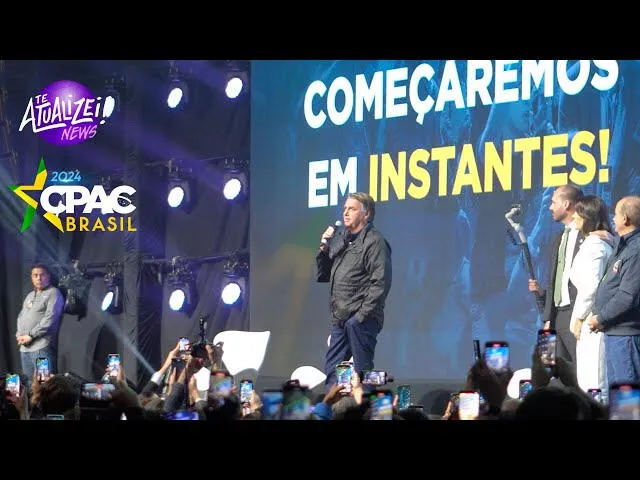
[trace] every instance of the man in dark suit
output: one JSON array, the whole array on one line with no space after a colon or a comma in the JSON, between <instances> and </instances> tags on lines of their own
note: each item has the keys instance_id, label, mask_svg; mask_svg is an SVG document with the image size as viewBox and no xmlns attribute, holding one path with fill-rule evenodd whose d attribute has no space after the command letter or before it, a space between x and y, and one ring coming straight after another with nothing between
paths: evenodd
<instances>
[{"instance_id":1,"label":"man in dark suit","mask_svg":"<svg viewBox=\"0 0 640 480\"><path fill-rule=\"evenodd\" d=\"M549 209L555 222L563 223L565 229L552 241L548 285L546 290L541 288L538 281L529 279L529 290L545 298L545 306L543 315L545 329L556 329L557 335L556 356L564 359L575 364L576 358L576 339L570 330L571 315L576 297L577 291L569 279L571 264L584 238L583 234L576 228L572 218L576 203L582 199L583 193L581 189L572 185L564 185L559 187L554 191Z\"/></svg>"}]
</instances>

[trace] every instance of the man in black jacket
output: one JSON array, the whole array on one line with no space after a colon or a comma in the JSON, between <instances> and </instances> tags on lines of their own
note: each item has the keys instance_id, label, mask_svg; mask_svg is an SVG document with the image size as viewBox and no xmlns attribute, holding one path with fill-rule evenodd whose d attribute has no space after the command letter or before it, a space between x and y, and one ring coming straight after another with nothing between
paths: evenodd
<instances>
[{"instance_id":1,"label":"man in black jacket","mask_svg":"<svg viewBox=\"0 0 640 480\"><path fill-rule=\"evenodd\" d=\"M335 229L331 226L323 233L320 248L316 257L317 282L329 282L330 300L330 320L331 324L330 343L325 359L326 387L327 391L335 382L335 370L337 365L353 356L354 372L360 372L372 369L377 337L383 326L385 301L392 283L391 248L387 241L372 224L375 214L375 202L369 194L359 192L349 194L343 207L343 220L345 228L340 234L335 235Z\"/></svg>"},{"instance_id":2,"label":"man in black jacket","mask_svg":"<svg viewBox=\"0 0 640 480\"><path fill-rule=\"evenodd\" d=\"M605 335L605 351L608 384L640 382L640 196L629 196L623 198L617 203L613 220L618 237L612 255L609 260L603 277L596 292L594 303L593 315L585 319L593 331L603 331Z\"/></svg>"},{"instance_id":3,"label":"man in black jacket","mask_svg":"<svg viewBox=\"0 0 640 480\"><path fill-rule=\"evenodd\" d=\"M575 211L576 203L584 197L581 189L572 185L564 185L556 188L551 199L550 210L554 221L564 224L564 231L555 238L552 244L550 252L549 278L547 289L543 290L536 280L529 279L529 290L534 291L545 298L545 306L543 316L545 329L555 329L557 333L556 356L576 364L576 338L570 330L571 315L577 294L577 290L569 279L572 262L585 236L576 227L572 218Z\"/></svg>"}]
</instances>

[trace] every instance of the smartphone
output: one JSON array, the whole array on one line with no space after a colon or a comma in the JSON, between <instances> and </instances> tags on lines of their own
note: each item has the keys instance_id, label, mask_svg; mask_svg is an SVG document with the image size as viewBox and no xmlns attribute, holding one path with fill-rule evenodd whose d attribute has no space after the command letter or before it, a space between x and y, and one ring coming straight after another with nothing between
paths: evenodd
<instances>
[{"instance_id":1,"label":"smartphone","mask_svg":"<svg viewBox=\"0 0 640 480\"><path fill-rule=\"evenodd\" d=\"M362 384L367 385L375 385L377 386L386 384L388 379L388 375L386 371L380 370L369 370L363 372Z\"/></svg>"},{"instance_id":2,"label":"smartphone","mask_svg":"<svg viewBox=\"0 0 640 480\"><path fill-rule=\"evenodd\" d=\"M519 394L518 399L523 400L532 390L533 389L532 382L530 379L521 379L519 382Z\"/></svg>"},{"instance_id":3,"label":"smartphone","mask_svg":"<svg viewBox=\"0 0 640 480\"><path fill-rule=\"evenodd\" d=\"M100 383L89 382L81 384L81 394L80 398L83 403L101 403L110 401L115 390L115 385L111 383Z\"/></svg>"},{"instance_id":4,"label":"smartphone","mask_svg":"<svg viewBox=\"0 0 640 480\"><path fill-rule=\"evenodd\" d=\"M624 383L626 384L614 384L610 386L609 393L609 420L640 420L640 384Z\"/></svg>"},{"instance_id":5,"label":"smartphone","mask_svg":"<svg viewBox=\"0 0 640 480\"><path fill-rule=\"evenodd\" d=\"M473 340L474 354L474 361L476 362L480 360L481 360L481 358L480 341L476 339Z\"/></svg>"},{"instance_id":6,"label":"smartphone","mask_svg":"<svg viewBox=\"0 0 640 480\"><path fill-rule=\"evenodd\" d=\"M308 390L306 387L293 385L283 390L283 401L281 413L281 420L306 420L310 419L312 408L311 410L312 405Z\"/></svg>"},{"instance_id":7,"label":"smartphone","mask_svg":"<svg viewBox=\"0 0 640 480\"><path fill-rule=\"evenodd\" d=\"M46 380L50 373L49 362L48 358L41 357L36 359L36 378L38 382L42 382Z\"/></svg>"},{"instance_id":8,"label":"smartphone","mask_svg":"<svg viewBox=\"0 0 640 480\"><path fill-rule=\"evenodd\" d=\"M120 354L108 354L108 368L109 376L114 378L117 377L120 371Z\"/></svg>"},{"instance_id":9,"label":"smartphone","mask_svg":"<svg viewBox=\"0 0 640 480\"><path fill-rule=\"evenodd\" d=\"M342 391L346 393L350 393L352 389L352 384L351 384L353 372L353 366L349 363L341 363L336 366L336 371L337 383L345 388Z\"/></svg>"},{"instance_id":10,"label":"smartphone","mask_svg":"<svg viewBox=\"0 0 640 480\"><path fill-rule=\"evenodd\" d=\"M508 342L504 341L490 341L485 343L484 359L488 367L496 373L506 373L509 368L509 357L510 355Z\"/></svg>"},{"instance_id":11,"label":"smartphone","mask_svg":"<svg viewBox=\"0 0 640 480\"><path fill-rule=\"evenodd\" d=\"M190 350L190 341L188 337L181 337L179 340L179 351L181 354L188 353Z\"/></svg>"},{"instance_id":12,"label":"smartphone","mask_svg":"<svg viewBox=\"0 0 640 480\"><path fill-rule=\"evenodd\" d=\"M408 409L411 405L411 385L400 385L397 387L398 403L398 409L401 410Z\"/></svg>"},{"instance_id":13,"label":"smartphone","mask_svg":"<svg viewBox=\"0 0 640 480\"><path fill-rule=\"evenodd\" d=\"M603 404L602 390L598 388L592 388L587 390L587 392L593 399L599 403Z\"/></svg>"},{"instance_id":14,"label":"smartphone","mask_svg":"<svg viewBox=\"0 0 640 480\"><path fill-rule=\"evenodd\" d=\"M187 410L179 410L174 412L170 412L166 414L165 419L170 420L184 421L188 421L199 420L199 415L197 411Z\"/></svg>"},{"instance_id":15,"label":"smartphone","mask_svg":"<svg viewBox=\"0 0 640 480\"><path fill-rule=\"evenodd\" d=\"M262 393L262 420L280 420L283 402L283 390L273 389L265 389Z\"/></svg>"},{"instance_id":16,"label":"smartphone","mask_svg":"<svg viewBox=\"0 0 640 480\"><path fill-rule=\"evenodd\" d=\"M254 387L252 380L248 379L243 379L240 383L240 402L243 404L252 402Z\"/></svg>"},{"instance_id":17,"label":"smartphone","mask_svg":"<svg viewBox=\"0 0 640 480\"><path fill-rule=\"evenodd\" d=\"M557 338L556 331L551 329L546 330L542 329L538 331L536 347L542 366L551 367L555 366L556 360L556 348Z\"/></svg>"},{"instance_id":18,"label":"smartphone","mask_svg":"<svg viewBox=\"0 0 640 480\"><path fill-rule=\"evenodd\" d=\"M371 416L371 420L393 420L393 394L391 390L377 390L371 392L369 396Z\"/></svg>"},{"instance_id":19,"label":"smartphone","mask_svg":"<svg viewBox=\"0 0 640 480\"><path fill-rule=\"evenodd\" d=\"M217 371L213 370L210 375L209 392L217 397L228 398L231 394L231 390L234 384L233 379L229 372L225 371Z\"/></svg>"},{"instance_id":20,"label":"smartphone","mask_svg":"<svg viewBox=\"0 0 640 480\"><path fill-rule=\"evenodd\" d=\"M468 391L461 391L459 393L458 416L460 420L475 420L478 418L480 411L480 396L478 392Z\"/></svg>"},{"instance_id":21,"label":"smartphone","mask_svg":"<svg viewBox=\"0 0 640 480\"><path fill-rule=\"evenodd\" d=\"M46 420L65 420L65 419L64 415L52 414L47 414L46 416Z\"/></svg>"},{"instance_id":22,"label":"smartphone","mask_svg":"<svg viewBox=\"0 0 640 480\"><path fill-rule=\"evenodd\" d=\"M11 392L14 396L18 397L20 394L20 389L21 385L20 378L19 374L6 374L5 389L7 392Z\"/></svg>"}]
</instances>

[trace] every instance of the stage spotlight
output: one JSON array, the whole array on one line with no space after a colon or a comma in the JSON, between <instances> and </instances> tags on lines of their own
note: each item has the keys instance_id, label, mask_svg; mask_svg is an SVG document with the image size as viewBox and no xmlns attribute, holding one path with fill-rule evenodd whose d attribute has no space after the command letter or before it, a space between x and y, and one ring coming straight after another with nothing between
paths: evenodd
<instances>
[{"instance_id":1,"label":"stage spotlight","mask_svg":"<svg viewBox=\"0 0 640 480\"><path fill-rule=\"evenodd\" d=\"M177 179L171 179L168 186L167 203L171 208L186 207L190 203L191 189L189 182L187 180Z\"/></svg>"},{"instance_id":2,"label":"stage spotlight","mask_svg":"<svg viewBox=\"0 0 640 480\"><path fill-rule=\"evenodd\" d=\"M180 105L180 104L185 105L188 101L188 88L185 82L179 80L175 80L170 83L169 92L167 96L167 104L169 108L174 109Z\"/></svg>"},{"instance_id":3,"label":"stage spotlight","mask_svg":"<svg viewBox=\"0 0 640 480\"><path fill-rule=\"evenodd\" d=\"M223 196L228 200L245 199L248 195L248 181L246 172L247 168L246 162L240 161L233 157L232 157L225 160L224 166L223 185Z\"/></svg>"},{"instance_id":4,"label":"stage spotlight","mask_svg":"<svg viewBox=\"0 0 640 480\"><path fill-rule=\"evenodd\" d=\"M169 289L169 297L168 301L170 309L177 312L183 312L189 314L193 312L197 303L197 292L195 284L195 279L189 266L185 264L175 264L172 271L167 276L167 281Z\"/></svg>"},{"instance_id":5,"label":"stage spotlight","mask_svg":"<svg viewBox=\"0 0 640 480\"><path fill-rule=\"evenodd\" d=\"M181 105L186 105L188 102L188 87L185 81L181 79L179 70L175 61L170 61L169 76L170 81L167 98L167 104L169 108L174 109Z\"/></svg>"},{"instance_id":6,"label":"stage spotlight","mask_svg":"<svg viewBox=\"0 0 640 480\"><path fill-rule=\"evenodd\" d=\"M114 314L118 314L122 312L123 306L123 287L121 275L115 272L109 272L104 277L105 286L107 290L103 298L101 305L101 310Z\"/></svg>"},{"instance_id":7,"label":"stage spotlight","mask_svg":"<svg viewBox=\"0 0 640 480\"><path fill-rule=\"evenodd\" d=\"M248 91L249 87L248 70L248 63L239 61L227 61L227 67L229 70L226 77L225 92L229 99L236 99Z\"/></svg>"},{"instance_id":8,"label":"stage spotlight","mask_svg":"<svg viewBox=\"0 0 640 480\"><path fill-rule=\"evenodd\" d=\"M249 271L248 255L237 254L230 257L224 264L224 277L221 286L221 298L224 304L229 305L236 305L241 303L246 293L248 271Z\"/></svg>"},{"instance_id":9,"label":"stage spotlight","mask_svg":"<svg viewBox=\"0 0 640 480\"><path fill-rule=\"evenodd\" d=\"M193 206L195 193L195 186L189 171L176 168L169 165L169 176L167 188L167 204L172 208L180 208L186 211L190 211L191 207Z\"/></svg>"}]
</instances>

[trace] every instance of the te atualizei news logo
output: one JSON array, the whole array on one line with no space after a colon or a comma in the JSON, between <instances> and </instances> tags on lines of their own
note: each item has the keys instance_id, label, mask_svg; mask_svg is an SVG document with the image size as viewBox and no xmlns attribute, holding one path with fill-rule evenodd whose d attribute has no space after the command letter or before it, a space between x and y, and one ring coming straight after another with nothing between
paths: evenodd
<instances>
[{"instance_id":1,"label":"te atualizei news logo","mask_svg":"<svg viewBox=\"0 0 640 480\"><path fill-rule=\"evenodd\" d=\"M96 96L83 84L68 80L62 80L51 84L29 99L19 129L20 133L30 123L32 132L39 135L42 139L51 144L62 147L78 144L94 138L97 133L99 125L103 125L111 115L115 107L115 99L110 96Z\"/></svg>"},{"instance_id":2,"label":"te atualizei news logo","mask_svg":"<svg viewBox=\"0 0 640 480\"><path fill-rule=\"evenodd\" d=\"M92 232L96 231L111 232L133 232L138 231L134 225L132 215L136 208L131 198L137 192L133 187L126 185L117 186L107 193L102 185L93 185L89 188L79 183L82 179L78 170L72 175L54 175L64 179L59 183L47 185L48 174L43 157L40 163L32 185L12 185L8 187L27 204L20 232L26 231L31 225L40 205L43 217L57 229L62 232ZM33 197L40 191L38 199Z\"/></svg>"}]
</instances>

